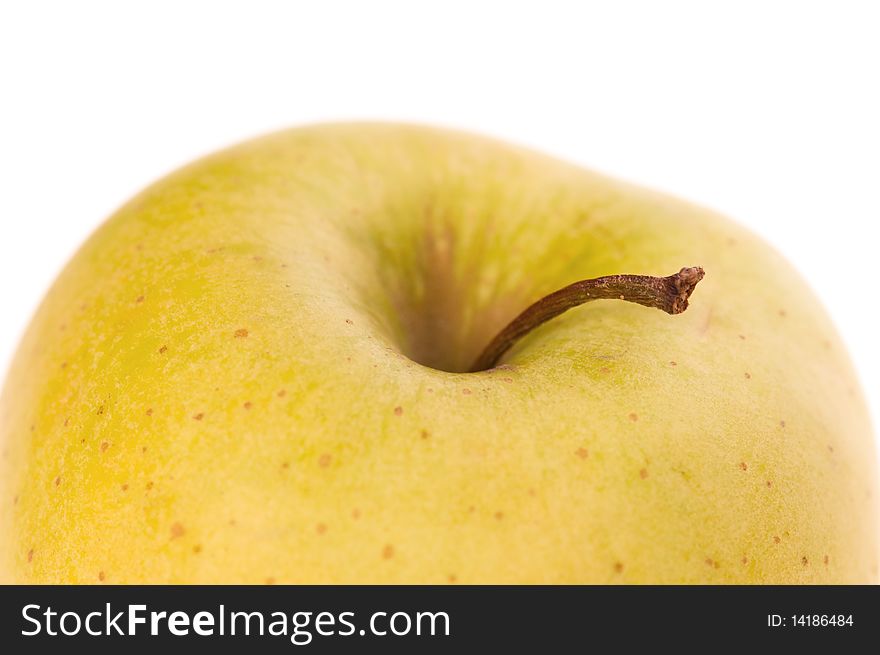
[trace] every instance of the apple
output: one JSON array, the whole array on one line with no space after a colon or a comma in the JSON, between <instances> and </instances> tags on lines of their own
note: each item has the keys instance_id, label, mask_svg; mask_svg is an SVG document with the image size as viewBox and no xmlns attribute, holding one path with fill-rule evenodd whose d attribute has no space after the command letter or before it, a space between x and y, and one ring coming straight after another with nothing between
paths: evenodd
<instances>
[{"instance_id":1,"label":"apple","mask_svg":"<svg viewBox=\"0 0 880 655\"><path fill-rule=\"evenodd\" d=\"M878 485L869 417L851 364L827 314L789 264L753 234L708 210L478 136L401 124L338 124L297 129L251 141L194 163L150 187L118 211L81 248L51 288L20 345L0 399L0 581L30 583L866 583L878 581Z\"/></svg>"}]
</instances>

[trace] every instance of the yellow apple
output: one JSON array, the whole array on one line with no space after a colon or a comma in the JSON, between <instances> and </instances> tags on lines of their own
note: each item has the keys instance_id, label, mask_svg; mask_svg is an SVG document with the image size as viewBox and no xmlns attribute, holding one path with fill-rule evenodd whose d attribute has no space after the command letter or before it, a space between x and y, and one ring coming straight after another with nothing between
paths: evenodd
<instances>
[{"instance_id":1,"label":"yellow apple","mask_svg":"<svg viewBox=\"0 0 880 655\"><path fill-rule=\"evenodd\" d=\"M203 159L152 186L127 204L85 243L48 293L20 346L0 399L0 581L37 583L447 583L865 583L878 581L877 475L869 420L853 369L829 319L806 285L777 253L743 228L707 210L481 137L413 126L357 124L310 127L265 137ZM676 316L618 300L591 301L529 331L489 370L466 372L497 333L531 303L574 281L615 274L666 275L695 264L707 271L684 314Z\"/></svg>"}]
</instances>

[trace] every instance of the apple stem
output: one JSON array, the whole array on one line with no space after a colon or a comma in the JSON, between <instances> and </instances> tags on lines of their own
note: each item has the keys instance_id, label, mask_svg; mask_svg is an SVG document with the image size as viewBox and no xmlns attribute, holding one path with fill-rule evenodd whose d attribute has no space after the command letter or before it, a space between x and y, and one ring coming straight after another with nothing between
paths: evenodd
<instances>
[{"instance_id":1,"label":"apple stem","mask_svg":"<svg viewBox=\"0 0 880 655\"><path fill-rule=\"evenodd\" d=\"M542 298L527 308L508 324L486 347L468 371L477 372L493 368L504 354L522 337L540 325L572 308L593 300L606 299L618 299L662 310L672 315L682 313L688 306L688 298L704 275L704 270L699 267L686 267L675 274L665 277L638 275L613 275L575 282Z\"/></svg>"}]
</instances>

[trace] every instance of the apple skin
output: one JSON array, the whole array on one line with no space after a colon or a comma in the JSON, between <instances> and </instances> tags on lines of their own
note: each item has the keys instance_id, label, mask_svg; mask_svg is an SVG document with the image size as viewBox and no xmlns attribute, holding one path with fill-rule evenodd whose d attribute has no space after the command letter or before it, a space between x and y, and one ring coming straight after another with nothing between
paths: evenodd
<instances>
[{"instance_id":1,"label":"apple skin","mask_svg":"<svg viewBox=\"0 0 880 655\"><path fill-rule=\"evenodd\" d=\"M0 401L0 581L30 583L867 583L878 580L878 489L870 421L851 364L828 316L792 267L757 237L710 211L482 137L421 127L384 124L340 124L285 131L220 152L174 173L134 198L87 240L50 290L19 347ZM616 273L667 275L692 264L708 272L680 317L618 301L597 301L572 310L529 334L507 354L502 367L479 373L458 373L504 325L531 302L575 280Z\"/></svg>"}]
</instances>

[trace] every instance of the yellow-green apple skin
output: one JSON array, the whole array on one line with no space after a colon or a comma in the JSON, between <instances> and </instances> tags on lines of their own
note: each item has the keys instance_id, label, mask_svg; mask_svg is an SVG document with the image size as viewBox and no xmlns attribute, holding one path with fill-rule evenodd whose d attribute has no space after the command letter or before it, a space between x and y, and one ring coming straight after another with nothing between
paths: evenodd
<instances>
[{"instance_id":1,"label":"yellow-green apple skin","mask_svg":"<svg viewBox=\"0 0 880 655\"><path fill-rule=\"evenodd\" d=\"M251 141L194 163L145 190L96 231L62 272L34 317L7 377L0 407L0 580L27 583L867 583L878 580L878 487L871 427L856 377L835 329L815 296L781 256L752 234L707 210L478 136L400 124L340 124L293 130ZM696 264L707 270L685 313L677 316L616 300L587 303L532 331L492 371L462 373L493 336L529 303L575 280L619 273L667 275Z\"/></svg>"}]
</instances>

